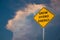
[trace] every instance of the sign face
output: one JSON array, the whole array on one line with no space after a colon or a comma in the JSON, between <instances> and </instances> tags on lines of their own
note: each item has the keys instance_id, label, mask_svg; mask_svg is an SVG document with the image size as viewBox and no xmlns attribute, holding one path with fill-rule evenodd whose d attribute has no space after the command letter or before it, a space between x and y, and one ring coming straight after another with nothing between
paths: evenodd
<instances>
[{"instance_id":1,"label":"sign face","mask_svg":"<svg viewBox=\"0 0 60 40\"><path fill-rule=\"evenodd\" d=\"M44 7L34 16L34 20L40 25L44 28L44 26L45 28L47 24L54 18L54 14L50 11Z\"/></svg>"}]
</instances>

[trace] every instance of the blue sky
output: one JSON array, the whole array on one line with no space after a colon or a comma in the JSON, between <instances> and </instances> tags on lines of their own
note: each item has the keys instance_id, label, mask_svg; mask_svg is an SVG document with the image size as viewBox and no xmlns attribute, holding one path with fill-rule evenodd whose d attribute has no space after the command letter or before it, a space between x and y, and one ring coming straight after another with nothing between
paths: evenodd
<instances>
[{"instance_id":1,"label":"blue sky","mask_svg":"<svg viewBox=\"0 0 60 40\"><path fill-rule=\"evenodd\" d=\"M8 20L13 18L15 14L16 11L24 7L25 6L27 5L25 4L31 4L29 3L34 4L34 3L37 4L45 4L49 5L51 2L51 0L24 0L26 1L22 0L0 0L0 40L12 40L12 35L14 34L10 31L6 29L6 25L8 22ZM56 15L56 16L54 20L52 21L51 21L50 25L47 25L46 29L46 33L45 37L46 35L45 40L60 40L60 26L59 28L60 24L60 18L59 20L60 14L56 14L58 13L60 12L56 12L55 16ZM39 38L38 36L38 40L41 40ZM49 28L48 29L48 27L49 27Z\"/></svg>"}]
</instances>

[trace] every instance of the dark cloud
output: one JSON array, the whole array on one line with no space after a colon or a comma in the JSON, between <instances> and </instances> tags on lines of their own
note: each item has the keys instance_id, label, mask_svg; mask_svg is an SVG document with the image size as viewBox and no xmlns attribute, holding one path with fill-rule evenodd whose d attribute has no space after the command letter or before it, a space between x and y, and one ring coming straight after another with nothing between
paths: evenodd
<instances>
[{"instance_id":1,"label":"dark cloud","mask_svg":"<svg viewBox=\"0 0 60 40\"><path fill-rule=\"evenodd\" d=\"M51 1L49 0L9 0L9 8L13 9L11 10L17 10L22 8L20 7L23 7L28 4L50 4Z\"/></svg>"}]
</instances>

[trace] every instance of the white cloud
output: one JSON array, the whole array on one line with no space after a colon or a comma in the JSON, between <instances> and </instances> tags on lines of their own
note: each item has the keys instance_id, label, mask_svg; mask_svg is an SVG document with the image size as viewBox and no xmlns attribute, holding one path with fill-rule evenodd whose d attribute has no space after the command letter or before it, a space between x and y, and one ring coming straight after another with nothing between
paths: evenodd
<instances>
[{"instance_id":1,"label":"white cloud","mask_svg":"<svg viewBox=\"0 0 60 40\"><path fill-rule=\"evenodd\" d=\"M34 29L34 27L32 21L31 21L28 19L26 18L32 14L35 14L33 13L37 11L37 10L42 8L43 7L47 7L43 4L29 4L24 8L22 9L24 10L18 10L16 13L16 15L13 19L9 20L6 28L11 31L13 32L13 40L37 40L37 38L35 37L37 37L39 33L38 30L35 30L40 28L38 28Z\"/></svg>"}]
</instances>

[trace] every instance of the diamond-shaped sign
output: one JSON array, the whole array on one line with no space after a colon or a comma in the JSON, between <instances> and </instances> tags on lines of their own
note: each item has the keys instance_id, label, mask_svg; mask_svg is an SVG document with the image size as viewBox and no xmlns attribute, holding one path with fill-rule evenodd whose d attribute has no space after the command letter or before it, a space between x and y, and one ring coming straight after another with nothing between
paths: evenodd
<instances>
[{"instance_id":1,"label":"diamond-shaped sign","mask_svg":"<svg viewBox=\"0 0 60 40\"><path fill-rule=\"evenodd\" d=\"M44 7L34 16L34 20L40 25L44 28L54 17L54 14L50 11Z\"/></svg>"}]
</instances>

